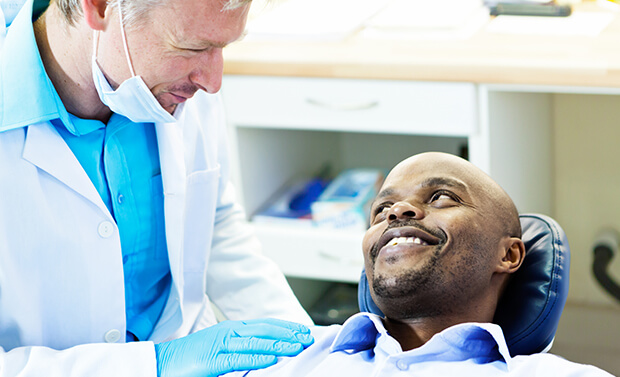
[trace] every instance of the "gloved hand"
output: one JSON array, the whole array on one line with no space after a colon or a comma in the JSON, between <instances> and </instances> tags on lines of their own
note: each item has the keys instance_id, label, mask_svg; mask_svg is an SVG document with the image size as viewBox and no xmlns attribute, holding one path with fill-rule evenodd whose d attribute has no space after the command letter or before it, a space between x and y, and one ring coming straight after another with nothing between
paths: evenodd
<instances>
[{"instance_id":1,"label":"gloved hand","mask_svg":"<svg viewBox=\"0 0 620 377\"><path fill-rule=\"evenodd\" d=\"M263 320L233 321L225 321L182 338L162 343L155 344L158 377L213 377L233 371L259 369L275 364L278 356L293 356L298 354L306 347L312 344L314 340L308 328L300 324L273 319Z\"/></svg>"}]
</instances>

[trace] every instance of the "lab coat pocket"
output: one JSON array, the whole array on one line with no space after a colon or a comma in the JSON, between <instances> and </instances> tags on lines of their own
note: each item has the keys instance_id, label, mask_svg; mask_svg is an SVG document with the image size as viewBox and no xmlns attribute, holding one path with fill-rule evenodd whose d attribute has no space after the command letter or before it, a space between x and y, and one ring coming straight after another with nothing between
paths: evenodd
<instances>
[{"instance_id":1,"label":"lab coat pocket","mask_svg":"<svg viewBox=\"0 0 620 377\"><path fill-rule=\"evenodd\" d=\"M185 271L204 271L205 265L213 236L215 214L219 195L218 191L220 175L220 167L218 164L215 168L193 172L187 178L186 204L185 209L184 267Z\"/></svg>"}]
</instances>

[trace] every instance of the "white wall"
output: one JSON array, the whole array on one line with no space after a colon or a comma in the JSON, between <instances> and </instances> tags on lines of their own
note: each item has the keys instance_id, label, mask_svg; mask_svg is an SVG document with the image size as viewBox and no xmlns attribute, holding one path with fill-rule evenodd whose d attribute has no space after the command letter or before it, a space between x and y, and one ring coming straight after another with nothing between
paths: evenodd
<instances>
[{"instance_id":1,"label":"white wall","mask_svg":"<svg viewBox=\"0 0 620 377\"><path fill-rule=\"evenodd\" d=\"M569 301L560 324L553 352L572 360L597 365L616 375L620 374L620 304L613 300L598 286L591 273L592 259L592 245L599 232L609 227L620 231L620 96L559 94L554 96L554 180L554 216L567 233L572 255ZM620 254L614 260L610 269L613 276L620 282Z\"/></svg>"}]
</instances>

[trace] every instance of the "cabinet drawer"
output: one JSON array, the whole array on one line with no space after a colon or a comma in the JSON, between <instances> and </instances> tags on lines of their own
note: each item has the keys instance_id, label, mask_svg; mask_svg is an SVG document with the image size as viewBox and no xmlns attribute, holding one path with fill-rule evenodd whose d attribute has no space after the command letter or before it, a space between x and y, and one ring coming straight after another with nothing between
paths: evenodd
<instances>
[{"instance_id":1,"label":"cabinet drawer","mask_svg":"<svg viewBox=\"0 0 620 377\"><path fill-rule=\"evenodd\" d=\"M362 242L363 232L326 231L312 228L296 228L259 224L255 224L256 233L263 246L263 252L278 265L284 274L288 276L314 279L358 283L363 266Z\"/></svg>"},{"instance_id":2,"label":"cabinet drawer","mask_svg":"<svg viewBox=\"0 0 620 377\"><path fill-rule=\"evenodd\" d=\"M227 109L228 120L237 126L321 130L449 136L467 136L474 132L476 123L476 91L475 84L374 80L241 76L224 76L222 91Z\"/></svg>"}]
</instances>

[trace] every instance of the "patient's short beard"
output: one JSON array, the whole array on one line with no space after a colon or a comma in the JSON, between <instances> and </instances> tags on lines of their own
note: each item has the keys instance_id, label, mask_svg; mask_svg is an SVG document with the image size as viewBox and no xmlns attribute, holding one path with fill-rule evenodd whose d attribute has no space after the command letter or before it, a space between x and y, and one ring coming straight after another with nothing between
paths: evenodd
<instances>
[{"instance_id":1,"label":"patient's short beard","mask_svg":"<svg viewBox=\"0 0 620 377\"><path fill-rule=\"evenodd\" d=\"M439 264L441 252L438 247L424 266L420 269L413 269L404 272L397 276L374 276L372 285L376 298L384 303L383 307L389 308L387 315L392 318L420 318L439 315L442 311L440 299L432 292L436 292L437 288L442 287L443 273Z\"/></svg>"}]
</instances>

